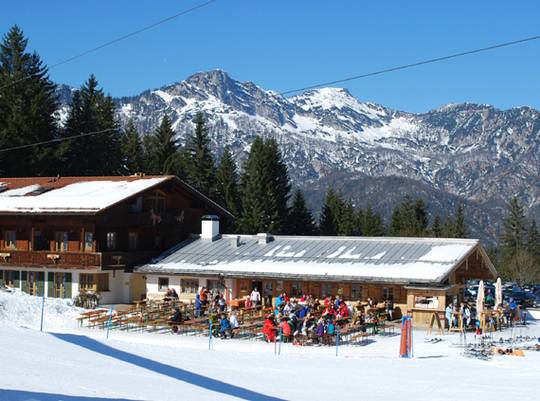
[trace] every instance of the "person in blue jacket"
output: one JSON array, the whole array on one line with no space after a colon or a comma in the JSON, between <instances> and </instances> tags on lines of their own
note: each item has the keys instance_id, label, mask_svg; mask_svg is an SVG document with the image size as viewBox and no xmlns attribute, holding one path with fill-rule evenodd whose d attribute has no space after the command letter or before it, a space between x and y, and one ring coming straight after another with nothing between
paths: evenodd
<instances>
[{"instance_id":1,"label":"person in blue jacket","mask_svg":"<svg viewBox=\"0 0 540 401\"><path fill-rule=\"evenodd\" d=\"M201 315L201 311L202 305L199 294L196 294L195 298L194 313L196 318L200 317Z\"/></svg>"},{"instance_id":2,"label":"person in blue jacket","mask_svg":"<svg viewBox=\"0 0 540 401\"><path fill-rule=\"evenodd\" d=\"M232 334L230 321L229 320L226 315L222 315L220 321L220 335L222 339L226 339L227 337L227 333L232 339Z\"/></svg>"}]
</instances>

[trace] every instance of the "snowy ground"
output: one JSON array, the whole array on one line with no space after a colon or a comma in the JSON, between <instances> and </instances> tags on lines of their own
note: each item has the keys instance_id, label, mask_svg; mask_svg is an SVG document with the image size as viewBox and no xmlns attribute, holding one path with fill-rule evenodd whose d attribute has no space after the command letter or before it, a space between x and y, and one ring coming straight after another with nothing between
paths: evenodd
<instances>
[{"instance_id":1,"label":"snowy ground","mask_svg":"<svg viewBox=\"0 0 540 401\"><path fill-rule=\"evenodd\" d=\"M31 297L0 293L0 347L2 358L0 365L0 400L18 401L27 400L101 400L227 400L232 399L259 400L388 400L398 398L405 400L525 400L539 399L540 352L526 352L525 357L497 356L490 361L481 361L460 356L461 349L449 346L460 341L456 335L445 335L442 342L435 344L424 343L424 331L415 330L414 359L401 359L397 357L399 337L373 337L374 341L364 346L341 346L337 358L335 347L298 347L285 343L280 356L275 354L273 345L247 340L214 340L214 350L208 351L208 338L160 334L112 332L107 340L103 331L77 327L72 317L78 312L57 301L49 303L46 314L44 332L39 332L39 300ZM540 325L534 324L513 334L540 336Z\"/></svg>"}]
</instances>

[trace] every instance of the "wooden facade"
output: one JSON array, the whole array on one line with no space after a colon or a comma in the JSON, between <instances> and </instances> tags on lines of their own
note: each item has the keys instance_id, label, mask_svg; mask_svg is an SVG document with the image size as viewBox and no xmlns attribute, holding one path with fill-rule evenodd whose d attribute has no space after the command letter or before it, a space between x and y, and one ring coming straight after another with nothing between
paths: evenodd
<instances>
[{"instance_id":1,"label":"wooden facade","mask_svg":"<svg viewBox=\"0 0 540 401\"><path fill-rule=\"evenodd\" d=\"M171 175L158 184L95 213L82 212L36 213L26 213L0 212L0 282L15 285L15 280L21 289L39 296L45 291L49 296L60 295L67 297L74 295L77 289L71 285L76 275L78 285L87 285L89 289L112 291L112 280L118 276L125 283L124 273L130 273L135 265L144 263L184 239L191 233L200 231L200 222L202 214L215 213L225 219L233 217L223 209ZM72 183L92 181L95 177L70 177L67 182ZM23 179L26 186L32 184L32 178L19 179L0 179L4 182L16 182ZM99 180L121 181L127 177L100 177ZM107 285L97 285L108 278L111 282ZM52 280L53 284L50 292L46 288ZM58 188L58 180L53 184ZM36 179L39 183L44 179Z\"/></svg>"}]
</instances>

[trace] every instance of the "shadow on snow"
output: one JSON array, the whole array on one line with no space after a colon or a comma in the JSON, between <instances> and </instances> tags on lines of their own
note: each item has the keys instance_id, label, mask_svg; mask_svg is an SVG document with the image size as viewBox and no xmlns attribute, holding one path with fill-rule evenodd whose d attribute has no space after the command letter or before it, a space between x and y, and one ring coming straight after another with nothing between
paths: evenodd
<instances>
[{"instance_id":1,"label":"shadow on snow","mask_svg":"<svg viewBox=\"0 0 540 401\"><path fill-rule=\"evenodd\" d=\"M128 399L112 398L89 397L83 396L73 396L61 394L46 393L17 390L4 390L0 389L0 401L133 401Z\"/></svg>"},{"instance_id":2,"label":"shadow on snow","mask_svg":"<svg viewBox=\"0 0 540 401\"><path fill-rule=\"evenodd\" d=\"M281 399L260 393L195 373L130 353L119 350L87 337L79 335L58 333L50 333L55 337L62 340L90 350L148 370L209 390L246 400L267 401L282 401Z\"/></svg>"}]
</instances>

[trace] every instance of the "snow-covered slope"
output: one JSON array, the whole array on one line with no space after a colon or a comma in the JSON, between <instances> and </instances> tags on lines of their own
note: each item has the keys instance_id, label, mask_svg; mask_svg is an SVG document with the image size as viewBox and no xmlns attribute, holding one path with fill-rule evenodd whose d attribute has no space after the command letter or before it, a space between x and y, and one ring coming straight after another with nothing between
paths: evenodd
<instances>
[{"instance_id":1,"label":"snow-covered slope","mask_svg":"<svg viewBox=\"0 0 540 401\"><path fill-rule=\"evenodd\" d=\"M192 119L199 110L206 114L213 144L218 150L228 144L242 161L255 135L277 138L294 181L300 186L309 187L333 184L337 175L341 184L346 175L347 189L359 205L366 202L366 184L376 178L384 182L394 177L413 181L415 186L428 186L434 194L433 200L444 203L466 202L479 210L473 222L479 227L479 219L488 222L491 237L496 231L506 199L517 193L535 216L540 217L540 180L538 176L540 161L540 113L528 107L500 110L488 105L466 104L452 104L426 113L418 114L397 111L375 104L358 100L345 89L327 88L311 90L297 96L286 98L272 91L264 90L252 83L236 81L222 70L196 73L183 81L132 97L117 99L120 120L124 122L131 118L142 132L148 132L157 126L164 114L170 115L180 139L193 129Z\"/></svg>"}]
</instances>

